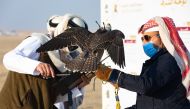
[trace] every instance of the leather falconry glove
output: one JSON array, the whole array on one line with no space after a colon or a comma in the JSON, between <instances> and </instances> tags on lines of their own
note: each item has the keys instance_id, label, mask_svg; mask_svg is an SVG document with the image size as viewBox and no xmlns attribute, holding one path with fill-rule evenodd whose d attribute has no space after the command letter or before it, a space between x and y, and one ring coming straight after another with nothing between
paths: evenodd
<instances>
[{"instance_id":1,"label":"leather falconry glove","mask_svg":"<svg viewBox=\"0 0 190 109\"><path fill-rule=\"evenodd\" d=\"M109 81L110 76L112 71L112 69L102 64L101 63L98 67L98 68L95 74L97 78L99 78L101 80L105 81Z\"/></svg>"},{"instance_id":2,"label":"leather falconry glove","mask_svg":"<svg viewBox=\"0 0 190 109\"><path fill-rule=\"evenodd\" d=\"M97 78L102 79L100 80L111 82L113 84L117 84L118 82L118 78L119 80L120 75L122 72L116 69L112 69L102 64L101 63L98 67L98 68L95 74Z\"/></svg>"}]
</instances>

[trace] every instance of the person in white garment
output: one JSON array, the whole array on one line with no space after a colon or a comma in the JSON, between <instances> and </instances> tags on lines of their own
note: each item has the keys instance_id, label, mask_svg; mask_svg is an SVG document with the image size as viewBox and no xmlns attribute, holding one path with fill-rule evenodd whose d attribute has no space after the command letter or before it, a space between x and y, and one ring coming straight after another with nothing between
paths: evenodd
<instances>
[{"instance_id":1,"label":"person in white garment","mask_svg":"<svg viewBox=\"0 0 190 109\"><path fill-rule=\"evenodd\" d=\"M58 35L64 31L68 28L75 27L83 27L87 29L88 29L88 26L84 19L81 18L75 15L67 14L63 16L55 16L57 15L50 17L49 21L48 19L47 27L48 33L49 35L54 37ZM87 80L86 79L87 83L85 82L84 82L78 86L79 88L81 90L78 90L78 88L74 88L72 91L74 95L73 97L74 97L72 101L72 107L73 109L77 109L77 107L81 104L82 104L83 99L84 89L80 87L86 86L85 85L91 80ZM60 102L55 104L58 109L64 109L64 107L69 107L69 103L68 102L67 97L60 97L61 100L62 98L64 102Z\"/></svg>"},{"instance_id":2,"label":"person in white garment","mask_svg":"<svg viewBox=\"0 0 190 109\"><path fill-rule=\"evenodd\" d=\"M26 74L35 76L36 75L41 75L45 78L50 76L55 79L55 74L53 69L49 64L38 61L40 54L36 52L36 49L46 42L46 41L44 41L42 37L46 37L47 40L51 39L51 38L55 37L66 30L66 29L74 27L83 27L87 29L88 29L87 22L86 24L85 20L78 16L70 14L66 14L63 16L51 16L47 23L48 34L38 33L32 33L30 37L28 37L21 42L18 46L4 55L3 62L4 66L10 71L17 72L21 74ZM86 85L86 83L82 83L79 87L80 88L77 87L71 90L72 94L72 98L73 98L71 106L67 104L68 99L67 95L57 98L60 100L57 100L58 102L54 104L58 109L70 109L68 108L76 109L82 103L83 97L83 89L82 87Z\"/></svg>"}]
</instances>

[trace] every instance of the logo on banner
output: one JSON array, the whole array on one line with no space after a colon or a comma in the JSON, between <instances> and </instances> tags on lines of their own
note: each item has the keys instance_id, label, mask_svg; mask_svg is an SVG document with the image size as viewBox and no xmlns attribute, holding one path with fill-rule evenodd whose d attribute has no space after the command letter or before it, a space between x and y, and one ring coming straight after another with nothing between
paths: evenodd
<instances>
[{"instance_id":1,"label":"logo on banner","mask_svg":"<svg viewBox=\"0 0 190 109\"><path fill-rule=\"evenodd\" d=\"M182 5L187 4L187 0L162 0L161 4L162 6L173 5Z\"/></svg>"}]
</instances>

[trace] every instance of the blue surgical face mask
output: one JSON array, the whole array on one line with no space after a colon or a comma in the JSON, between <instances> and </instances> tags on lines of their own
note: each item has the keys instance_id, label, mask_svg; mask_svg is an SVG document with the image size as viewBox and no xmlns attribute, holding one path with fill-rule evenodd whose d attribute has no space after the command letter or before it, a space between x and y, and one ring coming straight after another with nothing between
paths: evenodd
<instances>
[{"instance_id":1,"label":"blue surgical face mask","mask_svg":"<svg viewBox=\"0 0 190 109\"><path fill-rule=\"evenodd\" d=\"M159 48L155 47L153 43L151 42L149 42L145 44L144 43L143 47L145 54L150 57L154 56L159 50Z\"/></svg>"}]
</instances>

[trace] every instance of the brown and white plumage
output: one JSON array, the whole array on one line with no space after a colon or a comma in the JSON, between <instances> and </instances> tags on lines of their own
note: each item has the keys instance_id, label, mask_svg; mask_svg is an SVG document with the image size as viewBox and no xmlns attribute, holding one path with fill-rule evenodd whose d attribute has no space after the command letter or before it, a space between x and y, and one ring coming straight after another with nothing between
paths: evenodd
<instances>
[{"instance_id":1,"label":"brown and white plumage","mask_svg":"<svg viewBox=\"0 0 190 109\"><path fill-rule=\"evenodd\" d=\"M66 62L66 68L73 71L89 72L94 71L96 70L105 49L106 50L107 50L109 55L115 64L119 65L120 67L124 67L125 65L124 47L123 44L124 35L121 31L117 30L115 30L109 31L103 28L98 29L95 33L92 33L86 29L79 27L72 27L74 28L67 29L67 30L56 37L52 39L37 49L37 52L42 52L54 50L61 49L61 59L65 64ZM69 47L74 47L72 46L77 46L80 48L79 53L76 57L72 58L68 58L68 52L65 51L64 48Z\"/></svg>"}]
</instances>

